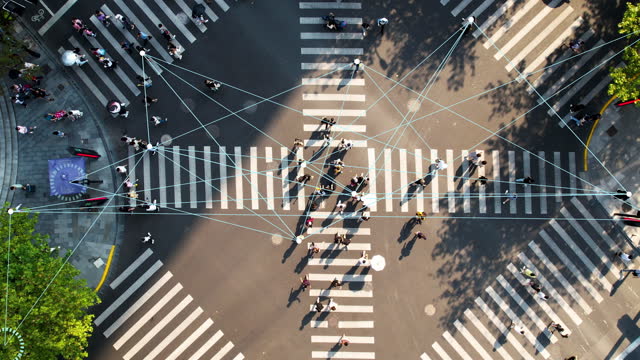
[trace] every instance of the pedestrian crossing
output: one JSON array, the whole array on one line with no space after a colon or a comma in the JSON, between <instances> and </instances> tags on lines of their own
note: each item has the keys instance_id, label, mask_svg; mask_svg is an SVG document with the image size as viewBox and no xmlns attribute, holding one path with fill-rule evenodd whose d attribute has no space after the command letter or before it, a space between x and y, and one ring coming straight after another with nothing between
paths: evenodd
<instances>
[{"instance_id":1,"label":"pedestrian crossing","mask_svg":"<svg viewBox=\"0 0 640 360\"><path fill-rule=\"evenodd\" d=\"M617 232L606 231L596 219L603 217L586 209L595 208L596 200L572 197L568 204L560 209L558 217L551 220L529 243L527 248L518 254L506 266L506 271L496 277L495 284L488 285L483 294L474 299L474 305L463 311L464 318L456 320L448 330L420 355L420 360L461 358L466 359L492 359L498 356L505 360L518 359L551 358L552 345L563 341L558 332L551 333L548 327L551 322L560 323L565 330L562 334L569 335L579 329L581 333L590 332L585 328L599 325L583 321L612 291L612 284L621 280L621 271L626 266L613 254L625 248L625 239ZM550 298L544 301L529 284L530 279L519 270L525 266L536 274L535 281L541 285L542 292ZM510 324L524 325L524 335L512 330ZM628 349L636 348L632 342ZM578 280L569 282L568 277Z\"/></svg>"},{"instance_id":2,"label":"pedestrian crossing","mask_svg":"<svg viewBox=\"0 0 640 360\"><path fill-rule=\"evenodd\" d=\"M222 360L243 360L245 355L235 350L232 341L223 340L224 332L215 329L214 322L211 318L206 318L205 312L173 277L171 271L163 271L163 262L156 259L151 249L147 249L139 256L119 275L109 285L112 290L129 285L107 308L97 315L94 322L98 330L106 337L114 340L113 346L125 360L136 359L176 359L181 358L193 360L206 358ZM124 310L120 315L116 316L120 310Z\"/></svg>"},{"instance_id":3,"label":"pedestrian crossing","mask_svg":"<svg viewBox=\"0 0 640 360\"><path fill-rule=\"evenodd\" d=\"M320 252L316 254L309 252L307 259L309 271L306 275L312 286L307 290L309 302L309 311L315 315L308 325L312 330L311 341L313 348L310 358L327 359L375 359L375 351L371 351L375 344L373 315L374 311L373 300L374 293L373 288L374 274L371 273L370 260L363 264L359 263L363 250L371 260L372 243L366 241L371 234L370 229L361 227L355 229L351 228L331 227L329 231L313 232L314 228L309 228L307 234L315 234L311 239L313 243L308 244L309 248L316 246ZM352 240L348 247L334 242L335 234L344 234ZM314 212L313 217L317 220L333 219L335 215L329 212ZM314 304L318 298L325 306L319 313ZM345 338L350 342L347 346L339 344ZM336 304L335 310L330 310L329 301ZM333 280L338 280L341 284L337 286L332 286ZM340 313L338 320L330 313Z\"/></svg>"},{"instance_id":4,"label":"pedestrian crossing","mask_svg":"<svg viewBox=\"0 0 640 360\"><path fill-rule=\"evenodd\" d=\"M541 106L549 107L547 114L553 116L557 113L564 119L557 124L563 128L570 120L568 108L571 103L580 103L587 104L603 91L610 80L608 76L608 67L619 65L611 61L613 54L589 27L585 30L585 21L579 11L563 0L553 0L549 2L530 0L521 3L515 0L485 0L480 3L468 0L448 1L442 0L441 5L454 8L450 11L453 16L475 16L478 28L471 34L483 42L483 47L494 53L494 59L505 63L505 71L512 72L515 68L521 75L518 82L528 79L527 92L539 98L538 105L545 99L547 103ZM587 51L577 55L568 46L569 42L575 39L585 41Z\"/></svg>"},{"instance_id":5,"label":"pedestrian crossing","mask_svg":"<svg viewBox=\"0 0 640 360\"><path fill-rule=\"evenodd\" d=\"M344 173L335 180L337 194L347 190L351 178L357 174L369 174L370 182L365 192L375 196L376 202L370 205L370 211L410 216L417 211L427 211L435 215L441 213L525 215L544 215L549 213L568 197L600 193L576 177L576 154L572 152L535 153L507 150L477 150L488 163L483 166L474 166L466 159L469 151L449 149L383 149L380 159L378 149L354 147L344 159L346 163ZM231 211L246 209L284 212L305 210L319 180L324 174L323 159L300 164L295 158L302 158L301 148L293 158L290 148L258 147L243 147L179 146L158 146L157 156L148 152L136 153L129 147L129 178L138 180L138 191L148 201L157 200L161 207L197 209L205 207ZM321 200L319 211L333 211L335 198L327 196ZM434 171L433 160L441 157L449 166L444 170ZM314 175L314 180L301 184L294 180L302 174ZM536 183L527 185L516 181L530 175ZM423 176L427 182L423 188L412 183ZM504 204L508 191L517 195L516 199ZM486 186L477 181L482 175L487 178ZM351 216L348 212L342 215L331 215L344 218ZM307 141L308 146L322 146ZM139 168L134 167L141 156Z\"/></svg>"},{"instance_id":6,"label":"pedestrian crossing","mask_svg":"<svg viewBox=\"0 0 640 360\"><path fill-rule=\"evenodd\" d=\"M120 43L125 40L131 43L133 47L143 44L136 37L138 30L153 36L145 47L151 49L150 55L161 58L172 64L175 59L169 54L163 39L159 40L160 34L157 24L162 24L176 36L171 42L186 49L186 44L192 44L210 27L214 25L221 15L229 10L228 0L216 0L210 3L193 0L154 0L150 1L138 0L129 1L114 0L112 5L102 4L99 9L111 17L113 24L107 27L94 16L88 18L87 25L95 30L98 35L94 38L87 38L76 32L57 50L61 54L65 49L79 48L82 54L87 55L88 63L82 66L73 66L72 69L91 93L100 103L104 104L113 99L129 104L133 98L140 95L142 89L138 86L134 76L143 74L141 59L136 50L129 52L122 49ZM106 49L108 57L120 64L112 71L105 69L100 65L90 51L93 47ZM207 17L210 21L206 24L196 23L191 17L191 7L197 3L202 3ZM114 14L122 14L136 26L135 30L126 29L114 19ZM159 68L145 62L145 76L163 71Z\"/></svg>"}]
</instances>

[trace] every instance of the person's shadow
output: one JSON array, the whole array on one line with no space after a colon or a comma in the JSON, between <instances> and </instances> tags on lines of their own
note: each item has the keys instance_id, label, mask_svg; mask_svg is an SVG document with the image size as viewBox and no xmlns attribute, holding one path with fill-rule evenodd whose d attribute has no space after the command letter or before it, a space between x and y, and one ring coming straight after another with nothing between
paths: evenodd
<instances>
[{"instance_id":1,"label":"person's shadow","mask_svg":"<svg viewBox=\"0 0 640 360\"><path fill-rule=\"evenodd\" d=\"M417 223L417 221L414 217L406 222L405 223L401 229L400 232L399 236L397 240L398 243L402 243L403 241L409 237L413 229Z\"/></svg>"},{"instance_id":2,"label":"person's shadow","mask_svg":"<svg viewBox=\"0 0 640 360\"><path fill-rule=\"evenodd\" d=\"M401 251L401 255L399 256L399 260L401 260L404 258L409 256L417 240L417 235L414 235L412 239L409 241L404 243L402 248Z\"/></svg>"},{"instance_id":3,"label":"person's shadow","mask_svg":"<svg viewBox=\"0 0 640 360\"><path fill-rule=\"evenodd\" d=\"M302 291L302 287L300 287L297 289L291 288L288 300L287 308L291 307L292 303L296 301L301 304L300 295Z\"/></svg>"}]
</instances>

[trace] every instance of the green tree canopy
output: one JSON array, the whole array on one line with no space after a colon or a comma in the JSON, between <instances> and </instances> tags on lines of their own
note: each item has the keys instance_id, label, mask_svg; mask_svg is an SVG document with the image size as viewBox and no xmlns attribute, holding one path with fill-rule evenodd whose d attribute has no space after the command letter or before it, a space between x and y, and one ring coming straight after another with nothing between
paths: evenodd
<instances>
[{"instance_id":1,"label":"green tree canopy","mask_svg":"<svg viewBox=\"0 0 640 360\"><path fill-rule=\"evenodd\" d=\"M640 67L640 31L640 4L633 4L629 2L622 20L618 25L620 34L627 34L630 46L625 49L623 53L623 59L626 65L625 66L611 69L611 75L612 81L609 86L608 91L609 95L614 95L624 101L640 98Z\"/></svg>"},{"instance_id":2,"label":"green tree canopy","mask_svg":"<svg viewBox=\"0 0 640 360\"><path fill-rule=\"evenodd\" d=\"M68 258L51 251L46 236L35 232L37 216L18 211L10 216L5 206L0 212L0 261L0 326L16 330L20 336L13 336L9 333L6 339L12 339L5 344L5 334L0 334L0 359L15 359L22 341L24 345L23 359L54 360L59 357L70 360L87 358L86 347L93 328L92 321L94 316L88 314L88 308L100 302L95 292L87 286L85 280L79 278L80 271L67 262ZM5 303L8 311L5 317Z\"/></svg>"}]
</instances>

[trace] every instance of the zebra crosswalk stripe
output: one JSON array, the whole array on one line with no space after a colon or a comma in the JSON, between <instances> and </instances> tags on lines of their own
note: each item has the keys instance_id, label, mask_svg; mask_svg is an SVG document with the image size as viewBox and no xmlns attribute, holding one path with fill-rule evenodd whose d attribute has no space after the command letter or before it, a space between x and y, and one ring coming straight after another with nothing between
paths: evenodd
<instances>
[{"instance_id":1,"label":"zebra crosswalk stripe","mask_svg":"<svg viewBox=\"0 0 640 360\"><path fill-rule=\"evenodd\" d=\"M91 21L93 25L96 29L107 41L116 52L120 55L136 74L142 74L142 70L139 65L134 62L131 56L128 56L125 52L121 47L119 43L111 34L107 29L95 16L91 16L89 20ZM107 7L108 14L110 12ZM105 8L101 11L105 12ZM106 5L102 6L106 8Z\"/></svg>"},{"instance_id":2,"label":"zebra crosswalk stripe","mask_svg":"<svg viewBox=\"0 0 640 360\"><path fill-rule=\"evenodd\" d=\"M221 209L228 209L228 199L227 176L227 160L226 147L222 146L219 149L219 162L220 184L220 193Z\"/></svg>"},{"instance_id":3,"label":"zebra crosswalk stripe","mask_svg":"<svg viewBox=\"0 0 640 360\"><path fill-rule=\"evenodd\" d=\"M324 25L325 21L320 17L299 17L299 25L313 25L317 24L320 25ZM336 17L337 20L345 21L349 25L361 25L363 21L361 17L343 17L339 16L341 17Z\"/></svg>"},{"instance_id":4,"label":"zebra crosswalk stripe","mask_svg":"<svg viewBox=\"0 0 640 360\"><path fill-rule=\"evenodd\" d=\"M158 154L157 158L158 162L158 176L159 196L159 200L160 206L166 206L167 202L166 174L166 167L165 150L165 146L159 146L157 150Z\"/></svg>"},{"instance_id":5,"label":"zebra crosswalk stripe","mask_svg":"<svg viewBox=\"0 0 640 360\"><path fill-rule=\"evenodd\" d=\"M242 197L243 191L243 187L242 164L242 156L241 147L237 146L234 148L234 152L235 160L234 158L235 175L236 205L236 209L242 209L244 206Z\"/></svg>"},{"instance_id":6,"label":"zebra crosswalk stripe","mask_svg":"<svg viewBox=\"0 0 640 360\"><path fill-rule=\"evenodd\" d=\"M194 25L199 29L201 33L204 33L207 29L207 27L203 24L202 24L191 17L190 15L192 11L190 7L183 1L185 0L173 0L180 8L184 13L184 16L189 18ZM218 18L214 19L212 17L211 21L215 22Z\"/></svg>"},{"instance_id":7,"label":"zebra crosswalk stripe","mask_svg":"<svg viewBox=\"0 0 640 360\"><path fill-rule=\"evenodd\" d=\"M555 195L556 202L558 203L562 201L562 196L561 185L562 187L561 178L561 160L560 153L558 152L554 152L554 158L553 162L555 166L554 169L554 184L556 188Z\"/></svg>"},{"instance_id":8,"label":"zebra crosswalk stripe","mask_svg":"<svg viewBox=\"0 0 640 360\"><path fill-rule=\"evenodd\" d=\"M454 180L455 170L453 164L454 157L453 154L453 150L449 149L445 150L446 156L446 162L449 166L446 169L446 176L448 204L448 212L455 212L456 207L455 190L455 185Z\"/></svg>"},{"instance_id":9,"label":"zebra crosswalk stripe","mask_svg":"<svg viewBox=\"0 0 640 360\"><path fill-rule=\"evenodd\" d=\"M539 246L532 240L528 245L545 266L549 269L551 273L565 288L570 296L582 307L586 314L589 314L593 311L586 301L579 295L575 289L567 280L564 276L555 266L541 250ZM521 253L518 256L528 268L534 270L535 268L531 262Z\"/></svg>"},{"instance_id":10,"label":"zebra crosswalk stripe","mask_svg":"<svg viewBox=\"0 0 640 360\"><path fill-rule=\"evenodd\" d=\"M132 183L137 184L136 171L135 172L136 164L135 155L134 157L135 152L132 146L128 146L128 177L129 179ZM136 201L133 197L129 201L129 205L133 207L136 206Z\"/></svg>"},{"instance_id":11,"label":"zebra crosswalk stripe","mask_svg":"<svg viewBox=\"0 0 640 360\"><path fill-rule=\"evenodd\" d=\"M489 40L486 40L483 46L486 50L487 49L494 44L511 28L517 24L519 20L523 18L538 2L535 0L527 0L527 3L523 7L513 14L509 16L509 21L504 23L501 27L490 36ZM500 52L500 54L504 54L505 50L504 52ZM559 0L554 0L555 3Z\"/></svg>"},{"instance_id":12,"label":"zebra crosswalk stripe","mask_svg":"<svg viewBox=\"0 0 640 360\"><path fill-rule=\"evenodd\" d=\"M299 2L299 9L346 9L361 10L361 2Z\"/></svg>"},{"instance_id":13,"label":"zebra crosswalk stripe","mask_svg":"<svg viewBox=\"0 0 640 360\"><path fill-rule=\"evenodd\" d=\"M480 185L479 181L477 186L479 194L478 196L479 198L479 212L484 215L487 211L486 204L486 186ZM485 175L485 167L485 165L478 166L478 177L484 177ZM484 151L480 150L477 150L478 152L483 154L483 158L484 156Z\"/></svg>"},{"instance_id":14,"label":"zebra crosswalk stripe","mask_svg":"<svg viewBox=\"0 0 640 360\"><path fill-rule=\"evenodd\" d=\"M464 314L478 330L484 337L502 357L505 360L513 360L509 355L504 349L502 345L487 329L479 320L471 310L465 308Z\"/></svg>"},{"instance_id":15,"label":"zebra crosswalk stripe","mask_svg":"<svg viewBox=\"0 0 640 360\"><path fill-rule=\"evenodd\" d=\"M518 317L507 305L499 296L491 286L488 286L485 290L502 311L506 314L513 323L520 321ZM546 359L549 355L544 346L540 343L536 337L534 337L529 329L525 327L525 331L524 336Z\"/></svg>"},{"instance_id":16,"label":"zebra crosswalk stripe","mask_svg":"<svg viewBox=\"0 0 640 360\"><path fill-rule=\"evenodd\" d=\"M209 209L213 207L212 190L213 185L211 171L211 146L204 146L204 152L203 157L204 157L205 191L205 206Z\"/></svg>"},{"instance_id":17,"label":"zebra crosswalk stripe","mask_svg":"<svg viewBox=\"0 0 640 360\"><path fill-rule=\"evenodd\" d=\"M595 287L583 276L581 271L575 266L558 246L544 230L540 231L540 235L545 242L561 261L563 264L565 266L571 270L573 274L579 281L588 291L597 302L599 303L603 301L603 299Z\"/></svg>"},{"instance_id":18,"label":"zebra crosswalk stripe","mask_svg":"<svg viewBox=\"0 0 640 360\"><path fill-rule=\"evenodd\" d=\"M539 190L541 194L539 198L540 204L540 211L543 215L547 213L547 198L546 194L547 190L545 184L546 186L546 180L545 155L545 151L539 151L538 154L540 161L538 162L539 166L538 173L539 171L539 180L540 186Z\"/></svg>"},{"instance_id":19,"label":"zebra crosswalk stripe","mask_svg":"<svg viewBox=\"0 0 640 360\"><path fill-rule=\"evenodd\" d=\"M201 358L209 349L215 345L220 338L222 338L223 334L224 333L220 330L219 330L207 340L189 359L190 360L196 360Z\"/></svg>"},{"instance_id":20,"label":"zebra crosswalk stripe","mask_svg":"<svg viewBox=\"0 0 640 360\"><path fill-rule=\"evenodd\" d=\"M549 222L552 227L561 237L568 246L578 255L578 259L588 268L591 274L591 278L597 278L603 286L607 291L611 291L613 289L611 284L602 273L573 240L563 228L557 223L556 219L553 219Z\"/></svg>"},{"instance_id":21,"label":"zebra crosswalk stripe","mask_svg":"<svg viewBox=\"0 0 640 360\"><path fill-rule=\"evenodd\" d=\"M390 194L393 192L392 177L392 173L393 167L392 169L391 149L385 147L384 152L384 161L385 183L385 194ZM390 196L385 196L385 202L386 208L384 209L388 212L393 212L393 198Z\"/></svg>"},{"instance_id":22,"label":"zebra crosswalk stripe","mask_svg":"<svg viewBox=\"0 0 640 360\"><path fill-rule=\"evenodd\" d=\"M494 194L501 194L500 181L500 176L499 155L499 151L493 149L492 153L493 171L493 180L494 178L493 186L493 190ZM494 196L494 210L496 214L501 214L501 200L500 196Z\"/></svg>"},{"instance_id":23,"label":"zebra crosswalk stripe","mask_svg":"<svg viewBox=\"0 0 640 360\"><path fill-rule=\"evenodd\" d=\"M138 96L141 93L137 86L134 84L124 72L120 66L116 66L113 71L120 79L134 96ZM91 45L95 48L104 48L99 41L94 38L90 37L87 39ZM103 69L100 74L102 76L108 76Z\"/></svg>"},{"instance_id":24,"label":"zebra crosswalk stripe","mask_svg":"<svg viewBox=\"0 0 640 360\"><path fill-rule=\"evenodd\" d=\"M174 205L177 209L182 207L182 194L181 183L182 185L181 176L180 155L179 146L173 146L173 160L172 158L173 166L173 175L174 187L173 185L174 193Z\"/></svg>"},{"instance_id":25,"label":"zebra crosswalk stripe","mask_svg":"<svg viewBox=\"0 0 640 360\"><path fill-rule=\"evenodd\" d=\"M335 344L340 341L341 336L322 336L314 335L310 337L312 343L328 343ZM374 344L375 342L374 337L368 336L348 336L350 343L357 344Z\"/></svg>"},{"instance_id":26,"label":"zebra crosswalk stripe","mask_svg":"<svg viewBox=\"0 0 640 360\"><path fill-rule=\"evenodd\" d=\"M451 12L451 14L454 16L458 16L459 13L468 6L471 1L472 0L462 0Z\"/></svg>"},{"instance_id":27,"label":"zebra crosswalk stripe","mask_svg":"<svg viewBox=\"0 0 640 360\"><path fill-rule=\"evenodd\" d=\"M408 201L407 196L408 198L408 188L407 183L408 185L407 172L407 153L406 149L398 149L399 156L400 168L400 184L402 184L401 191L401 212L408 212L409 210Z\"/></svg>"},{"instance_id":28,"label":"zebra crosswalk stripe","mask_svg":"<svg viewBox=\"0 0 640 360\"><path fill-rule=\"evenodd\" d=\"M225 355L231 351L234 346L232 342L228 341L211 359L212 360L221 360Z\"/></svg>"},{"instance_id":29,"label":"zebra crosswalk stripe","mask_svg":"<svg viewBox=\"0 0 640 360\"><path fill-rule=\"evenodd\" d=\"M213 324L213 321L210 319L206 319L190 336L178 345L172 353L167 356L166 360L174 360L178 358L189 346Z\"/></svg>"},{"instance_id":30,"label":"zebra crosswalk stripe","mask_svg":"<svg viewBox=\"0 0 640 360\"><path fill-rule=\"evenodd\" d=\"M452 360L440 345L436 342L435 341L432 345L432 347L440 357L444 360Z\"/></svg>"},{"instance_id":31,"label":"zebra crosswalk stripe","mask_svg":"<svg viewBox=\"0 0 640 360\"><path fill-rule=\"evenodd\" d=\"M461 153L462 165L462 175L459 181L463 182L462 183L463 203L463 209L465 213L471 213L470 188L470 167L468 159L469 151L464 149Z\"/></svg>"},{"instance_id":32,"label":"zebra crosswalk stripe","mask_svg":"<svg viewBox=\"0 0 640 360\"><path fill-rule=\"evenodd\" d=\"M152 306L152 308L148 311L134 324L128 328L126 332L121 336L118 339L113 345L116 350L120 349L125 343L129 340L153 317L159 312L162 307L175 297L175 296L182 288L182 284L176 284L173 288L164 294L162 298ZM168 271L161 279L157 282L141 297L119 318L104 332L105 337L108 337L112 334L131 316L147 302L161 287L165 285L172 276Z\"/></svg>"},{"instance_id":33,"label":"zebra crosswalk stripe","mask_svg":"<svg viewBox=\"0 0 640 360\"><path fill-rule=\"evenodd\" d=\"M416 178L423 178L424 176L422 165L423 160L422 155L422 149L415 149L414 152L415 160L415 164ZM416 211L424 211L424 187L417 188L417 205Z\"/></svg>"},{"instance_id":34,"label":"zebra crosswalk stripe","mask_svg":"<svg viewBox=\"0 0 640 360\"><path fill-rule=\"evenodd\" d=\"M150 257L153 252L150 248L148 248L131 264L115 279L108 285L114 290L134 272L144 261Z\"/></svg>"},{"instance_id":35,"label":"zebra crosswalk stripe","mask_svg":"<svg viewBox=\"0 0 640 360\"><path fill-rule=\"evenodd\" d=\"M448 331L443 332L443 336L460 357L465 360L472 360L472 359L469 355L463 348Z\"/></svg>"},{"instance_id":36,"label":"zebra crosswalk stripe","mask_svg":"<svg viewBox=\"0 0 640 360\"><path fill-rule=\"evenodd\" d=\"M169 334L151 351L147 355L143 360L150 360L156 357L173 341L192 323L204 312L199 306L186 318L177 326L173 330L170 334Z\"/></svg>"},{"instance_id":37,"label":"zebra crosswalk stripe","mask_svg":"<svg viewBox=\"0 0 640 360\"><path fill-rule=\"evenodd\" d=\"M468 330L467 330L465 326L461 324L459 320L455 320L454 325L456 328L463 336L472 346L477 353L485 360L492 360L492 358L476 340Z\"/></svg>"},{"instance_id":38,"label":"zebra crosswalk stripe","mask_svg":"<svg viewBox=\"0 0 640 360\"><path fill-rule=\"evenodd\" d=\"M431 200L432 208L432 213L439 213L439 193L438 176L437 178L438 173L434 170L430 175L432 179L431 183L432 195L432 202ZM430 149L430 154L432 161L436 161L438 158L438 153L436 149Z\"/></svg>"},{"instance_id":39,"label":"zebra crosswalk stripe","mask_svg":"<svg viewBox=\"0 0 640 360\"><path fill-rule=\"evenodd\" d=\"M190 208L197 208L197 182L196 169L195 146L188 146L189 168L189 185L190 193L189 197L190 203Z\"/></svg>"},{"instance_id":40,"label":"zebra crosswalk stripe","mask_svg":"<svg viewBox=\"0 0 640 360\"><path fill-rule=\"evenodd\" d=\"M143 172L144 180L143 178L144 194L144 201L152 201L151 196L151 172L150 163L151 161L149 152L145 151L143 154Z\"/></svg>"},{"instance_id":41,"label":"zebra crosswalk stripe","mask_svg":"<svg viewBox=\"0 0 640 360\"><path fill-rule=\"evenodd\" d=\"M480 297L475 298L475 302L490 320L498 329L501 334L506 334L506 338L509 343L516 348L518 354L524 357L528 360L534 360L524 348L520 343L520 341L513 336L507 326L503 324L501 320L497 316ZM550 356L546 349L543 348L543 351L541 351L541 355L546 359Z\"/></svg>"},{"instance_id":42,"label":"zebra crosswalk stripe","mask_svg":"<svg viewBox=\"0 0 640 360\"><path fill-rule=\"evenodd\" d=\"M251 203L252 209L259 209L258 183L258 167L257 162L258 152L257 147L250 147L250 166L251 174L250 172L251 185L250 183L251 189Z\"/></svg>"},{"instance_id":43,"label":"zebra crosswalk stripe","mask_svg":"<svg viewBox=\"0 0 640 360\"><path fill-rule=\"evenodd\" d=\"M377 174L375 161L376 159L375 149L370 148L367 149L368 159L368 173L370 180L369 186L371 194L377 194L377 176L374 176ZM371 204L370 208L373 212L377 211L377 201Z\"/></svg>"},{"instance_id":44,"label":"zebra crosswalk stripe","mask_svg":"<svg viewBox=\"0 0 640 360\"><path fill-rule=\"evenodd\" d=\"M274 210L275 208L274 195L275 197L274 188L274 178L273 171L266 171L267 195L267 210ZM269 166L273 161L272 147L265 147L265 154L266 162Z\"/></svg>"},{"instance_id":45,"label":"zebra crosswalk stripe","mask_svg":"<svg viewBox=\"0 0 640 360\"><path fill-rule=\"evenodd\" d=\"M525 205L525 214L532 214L532 205L531 190L531 186L525 186L524 190L525 192L525 199L524 197ZM523 162L524 170L523 177L529 176L531 175L530 154L529 152L523 152Z\"/></svg>"},{"instance_id":46,"label":"zebra crosswalk stripe","mask_svg":"<svg viewBox=\"0 0 640 360\"><path fill-rule=\"evenodd\" d=\"M170 20L173 24L187 40L191 43L195 42L196 38L185 26L176 15L172 13L170 9L164 1L165 0L154 0L158 6ZM144 7L149 10L148 17L152 20L154 24L160 24L162 23L156 16L151 13L149 7L140 0L135 0L139 7L145 11ZM177 47L181 46L178 41L174 39L172 41Z\"/></svg>"},{"instance_id":47,"label":"zebra crosswalk stripe","mask_svg":"<svg viewBox=\"0 0 640 360\"><path fill-rule=\"evenodd\" d=\"M516 181L515 158L515 151L508 151L508 166L509 188L509 192L513 194L517 194L515 179ZM516 206L516 201L509 201L510 214L515 214L517 209Z\"/></svg>"},{"instance_id":48,"label":"zebra crosswalk stripe","mask_svg":"<svg viewBox=\"0 0 640 360\"><path fill-rule=\"evenodd\" d=\"M130 360L154 337L189 304L190 304L193 299L190 295L187 295L178 305L172 308L170 312L166 315L150 330L145 333L145 334L123 357L124 360Z\"/></svg>"},{"instance_id":49,"label":"zebra crosswalk stripe","mask_svg":"<svg viewBox=\"0 0 640 360\"><path fill-rule=\"evenodd\" d=\"M144 33L151 34L144 26L142 21L140 21L134 13L122 0L113 0L116 4L131 21L135 23L138 29ZM164 48L160 45L158 41L153 37L149 41L153 47L160 55L164 60L172 64L174 59L173 59Z\"/></svg>"},{"instance_id":50,"label":"zebra crosswalk stripe","mask_svg":"<svg viewBox=\"0 0 640 360\"><path fill-rule=\"evenodd\" d=\"M604 230L600 224L596 221L592 220L588 220L589 224L591 224L594 229L599 233L601 237L608 245L612 249L618 251L622 250L612 239L609 235L607 231ZM571 202L582 215L586 219L592 219L595 217L590 213L587 210L584 206L577 198L573 197L571 200Z\"/></svg>"}]
</instances>

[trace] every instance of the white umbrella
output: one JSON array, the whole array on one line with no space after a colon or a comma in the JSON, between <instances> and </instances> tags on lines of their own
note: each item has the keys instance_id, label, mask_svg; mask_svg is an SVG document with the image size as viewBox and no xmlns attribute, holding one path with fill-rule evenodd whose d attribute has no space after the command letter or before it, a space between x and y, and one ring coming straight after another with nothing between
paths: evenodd
<instances>
[{"instance_id":1,"label":"white umbrella","mask_svg":"<svg viewBox=\"0 0 640 360\"><path fill-rule=\"evenodd\" d=\"M61 59L62 63L66 66L71 66L75 65L77 60L79 57L77 54L70 50L67 50L61 54Z\"/></svg>"},{"instance_id":2,"label":"white umbrella","mask_svg":"<svg viewBox=\"0 0 640 360\"><path fill-rule=\"evenodd\" d=\"M380 255L374 255L370 261L371 266L374 270L379 271L383 270L386 264L386 261L384 257Z\"/></svg>"},{"instance_id":3,"label":"white umbrella","mask_svg":"<svg viewBox=\"0 0 640 360\"><path fill-rule=\"evenodd\" d=\"M365 207L370 207L377 202L377 200L375 194L374 194L368 193L370 194L367 194L362 197L362 201Z\"/></svg>"}]
</instances>

